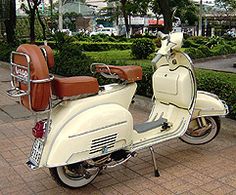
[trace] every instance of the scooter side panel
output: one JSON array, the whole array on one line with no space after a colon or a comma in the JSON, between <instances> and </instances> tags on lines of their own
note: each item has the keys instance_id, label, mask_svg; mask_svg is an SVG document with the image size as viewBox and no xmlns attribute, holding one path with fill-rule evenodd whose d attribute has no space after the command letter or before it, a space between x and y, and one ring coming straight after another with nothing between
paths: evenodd
<instances>
[{"instance_id":1,"label":"scooter side panel","mask_svg":"<svg viewBox=\"0 0 236 195\"><path fill-rule=\"evenodd\" d=\"M89 159L108 154L112 151L115 151L125 147L131 144L131 133L133 126L133 122L131 114L127 110L120 106L116 104L104 104L91 108L79 113L70 120L64 127L59 130L59 133L54 142L48 157L47 164L48 167L60 166L62 165L69 164Z\"/></svg>"},{"instance_id":2,"label":"scooter side panel","mask_svg":"<svg viewBox=\"0 0 236 195\"><path fill-rule=\"evenodd\" d=\"M124 86L119 86L122 88L116 87L111 87L111 89L100 92L99 95L89 97L81 99L70 101L65 101L63 102L53 109L51 117L52 122L51 127L50 133L48 135L46 143L43 150L42 157L40 162L39 167L46 166L48 165L48 159L53 146L54 146L55 141L60 134L60 130L64 128L67 123L76 115L96 106L107 104L116 104L120 106L125 109L128 109L137 86L136 82L128 85ZM99 113L101 115L103 115L103 110L101 109ZM94 123L92 118L91 121L87 121L87 123ZM79 125L80 124L77 120L75 123ZM70 128L66 130L70 132Z\"/></svg>"},{"instance_id":3,"label":"scooter side panel","mask_svg":"<svg viewBox=\"0 0 236 195\"><path fill-rule=\"evenodd\" d=\"M209 116L223 116L227 114L228 110L227 106L215 95L207 92L198 91L196 103L193 115L193 119L194 117Z\"/></svg>"}]
</instances>

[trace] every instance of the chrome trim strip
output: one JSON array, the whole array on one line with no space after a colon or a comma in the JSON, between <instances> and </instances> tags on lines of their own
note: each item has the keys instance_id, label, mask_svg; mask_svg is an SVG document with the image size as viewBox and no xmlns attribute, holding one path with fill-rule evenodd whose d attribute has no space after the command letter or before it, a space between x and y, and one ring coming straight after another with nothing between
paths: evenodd
<instances>
[{"instance_id":1,"label":"chrome trim strip","mask_svg":"<svg viewBox=\"0 0 236 195\"><path fill-rule=\"evenodd\" d=\"M118 126L126 123L129 121L124 121L116 123L102 127L97 128L92 130L87 131L82 133L69 136L67 137L69 138L73 138L84 135L92 133L98 131L103 130L108 128Z\"/></svg>"}]
</instances>

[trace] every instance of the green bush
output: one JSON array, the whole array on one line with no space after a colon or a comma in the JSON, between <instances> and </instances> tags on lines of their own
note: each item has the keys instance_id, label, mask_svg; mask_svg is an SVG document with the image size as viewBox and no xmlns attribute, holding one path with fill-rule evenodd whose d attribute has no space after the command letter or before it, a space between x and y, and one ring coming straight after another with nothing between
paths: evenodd
<instances>
[{"instance_id":1,"label":"green bush","mask_svg":"<svg viewBox=\"0 0 236 195\"><path fill-rule=\"evenodd\" d=\"M70 45L65 44L62 48L62 50L55 55L55 66L53 70L54 73L57 74L65 76L85 75L88 75L90 72L90 66L92 62L91 58L86 56L76 44L68 44Z\"/></svg>"},{"instance_id":2,"label":"green bush","mask_svg":"<svg viewBox=\"0 0 236 195\"><path fill-rule=\"evenodd\" d=\"M198 47L198 51L199 50L207 57L213 56L214 53L206 46L204 45L202 45Z\"/></svg>"},{"instance_id":3,"label":"green bush","mask_svg":"<svg viewBox=\"0 0 236 195\"><path fill-rule=\"evenodd\" d=\"M188 48L184 51L191 57L189 58L196 59L207 57L205 53L203 53L200 49L196 48L189 47L191 48Z\"/></svg>"},{"instance_id":4,"label":"green bush","mask_svg":"<svg viewBox=\"0 0 236 195\"><path fill-rule=\"evenodd\" d=\"M212 52L213 52L215 56L220 55L225 55L229 54L234 53L234 49L229 45L225 44L221 45L216 45L216 46L212 48Z\"/></svg>"},{"instance_id":5,"label":"green bush","mask_svg":"<svg viewBox=\"0 0 236 195\"><path fill-rule=\"evenodd\" d=\"M202 90L210 92L219 96L219 98L225 101L229 107L230 111L229 116L231 118L236 119L236 87L233 83L228 81L227 78L226 73L219 73L219 71L217 75L214 71L197 71L197 84L198 90Z\"/></svg>"},{"instance_id":6,"label":"green bush","mask_svg":"<svg viewBox=\"0 0 236 195\"><path fill-rule=\"evenodd\" d=\"M188 48L195 47L195 48L199 47L199 44L195 43L193 40L189 39L183 41L183 46L184 48Z\"/></svg>"},{"instance_id":7,"label":"green bush","mask_svg":"<svg viewBox=\"0 0 236 195\"><path fill-rule=\"evenodd\" d=\"M161 38L159 37L155 39L154 38L154 42L157 48L160 48L161 46Z\"/></svg>"},{"instance_id":8,"label":"green bush","mask_svg":"<svg viewBox=\"0 0 236 195\"><path fill-rule=\"evenodd\" d=\"M192 40L195 44L200 45L205 45L207 43L208 39L207 37L199 36L193 36L191 37L187 40Z\"/></svg>"},{"instance_id":9,"label":"green bush","mask_svg":"<svg viewBox=\"0 0 236 195\"><path fill-rule=\"evenodd\" d=\"M218 36L212 36L214 37L210 37L206 43L205 45L210 48L212 48L218 45L224 45L225 44L225 40L222 38Z\"/></svg>"},{"instance_id":10,"label":"green bush","mask_svg":"<svg viewBox=\"0 0 236 195\"><path fill-rule=\"evenodd\" d=\"M0 61L10 62L10 56L11 52L16 50L16 47L12 45L10 45L6 43L0 43Z\"/></svg>"},{"instance_id":11,"label":"green bush","mask_svg":"<svg viewBox=\"0 0 236 195\"><path fill-rule=\"evenodd\" d=\"M112 42L74 42L74 44L79 45L80 45L82 50L85 51L105 51L117 49L118 50L126 50L131 48L131 43Z\"/></svg>"},{"instance_id":12,"label":"green bush","mask_svg":"<svg viewBox=\"0 0 236 195\"><path fill-rule=\"evenodd\" d=\"M137 59L147 59L147 57L155 51L155 46L152 40L147 38L142 38L140 39L136 39L133 43L131 47L131 51L133 56Z\"/></svg>"}]
</instances>

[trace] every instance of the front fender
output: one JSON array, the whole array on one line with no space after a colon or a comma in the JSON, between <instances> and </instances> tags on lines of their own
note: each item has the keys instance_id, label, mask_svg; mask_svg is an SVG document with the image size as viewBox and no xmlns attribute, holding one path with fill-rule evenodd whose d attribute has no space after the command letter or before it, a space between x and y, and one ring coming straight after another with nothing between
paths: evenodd
<instances>
[{"instance_id":1,"label":"front fender","mask_svg":"<svg viewBox=\"0 0 236 195\"><path fill-rule=\"evenodd\" d=\"M211 93L202 91L198 91L197 93L197 97L193 115L193 118L205 116L224 116L228 114L228 107L225 102L219 99L218 96L215 95Z\"/></svg>"}]
</instances>

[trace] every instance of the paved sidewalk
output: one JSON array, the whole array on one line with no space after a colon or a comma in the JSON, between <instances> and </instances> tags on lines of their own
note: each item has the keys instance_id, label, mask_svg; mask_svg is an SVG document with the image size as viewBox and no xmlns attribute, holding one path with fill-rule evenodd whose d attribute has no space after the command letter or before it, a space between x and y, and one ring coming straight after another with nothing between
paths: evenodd
<instances>
[{"instance_id":1,"label":"paved sidewalk","mask_svg":"<svg viewBox=\"0 0 236 195\"><path fill-rule=\"evenodd\" d=\"M81 189L72 190L63 188L55 184L46 168L33 171L27 168L25 163L30 150L33 138L31 134L31 129L33 125L33 120L29 118L24 118L16 117L14 120L10 115L3 111L3 107L8 106L17 107L17 102L7 97L5 91L9 88L8 75L8 70L0 67L0 194L46 194L64 194L99 195L105 194L109 195L116 194L134 194L151 195L156 194L160 195L169 194L184 194L211 195L223 194L236 195L236 121L228 119L223 119L222 130L218 137L212 142L206 145L200 146L194 146L186 144L177 139L172 140L155 146L157 157L157 162L160 170L161 176L156 178L153 173L153 166L149 150L145 149L138 152L138 156L132 159L125 164L117 168L103 171L91 184ZM148 117L148 113L133 105L131 109L136 122L144 121Z\"/></svg>"},{"instance_id":2,"label":"paved sidewalk","mask_svg":"<svg viewBox=\"0 0 236 195\"><path fill-rule=\"evenodd\" d=\"M230 72L236 73L236 67L233 67L233 64L236 63L236 55L227 55L229 56L224 56L213 58L196 60L194 63L194 67L208 69L221 71Z\"/></svg>"}]
</instances>

